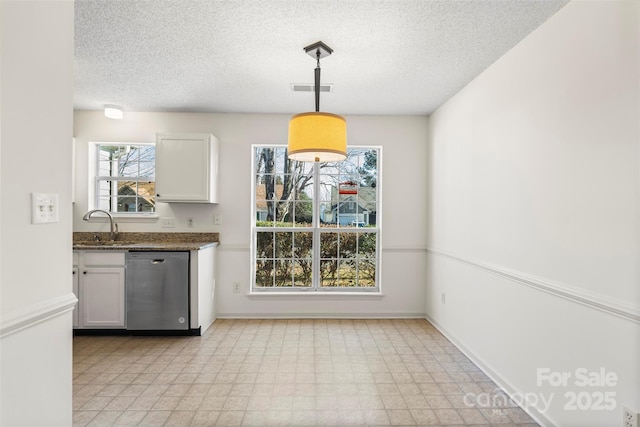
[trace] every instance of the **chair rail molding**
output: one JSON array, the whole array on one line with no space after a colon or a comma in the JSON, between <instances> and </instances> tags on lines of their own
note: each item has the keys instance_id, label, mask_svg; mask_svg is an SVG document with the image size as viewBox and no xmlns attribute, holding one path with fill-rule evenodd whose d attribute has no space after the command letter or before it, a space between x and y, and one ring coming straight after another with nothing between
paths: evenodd
<instances>
[{"instance_id":1,"label":"chair rail molding","mask_svg":"<svg viewBox=\"0 0 640 427\"><path fill-rule=\"evenodd\" d=\"M7 313L0 321L0 338L4 338L12 334L31 327L73 310L78 300L72 292L58 297L39 302L19 310Z\"/></svg>"},{"instance_id":2,"label":"chair rail molding","mask_svg":"<svg viewBox=\"0 0 640 427\"><path fill-rule=\"evenodd\" d=\"M640 306L616 300L600 295L586 292L569 286L526 274L488 263L434 248L429 248L427 253L455 260L500 276L508 279L512 281L535 289L585 306L633 322L640 324Z\"/></svg>"}]
</instances>

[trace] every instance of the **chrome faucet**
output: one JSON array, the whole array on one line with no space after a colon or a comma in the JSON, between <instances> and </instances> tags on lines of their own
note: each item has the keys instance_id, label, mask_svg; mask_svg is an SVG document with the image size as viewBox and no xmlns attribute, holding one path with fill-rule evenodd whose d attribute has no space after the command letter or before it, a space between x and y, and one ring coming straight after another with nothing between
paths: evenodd
<instances>
[{"instance_id":1,"label":"chrome faucet","mask_svg":"<svg viewBox=\"0 0 640 427\"><path fill-rule=\"evenodd\" d=\"M118 228L117 223L115 223L114 219L111 213L105 210L97 209L88 211L83 217L83 221L84 220L88 221L92 214L98 212L104 213L108 216L110 223L110 240L115 241L117 237L118 233Z\"/></svg>"}]
</instances>

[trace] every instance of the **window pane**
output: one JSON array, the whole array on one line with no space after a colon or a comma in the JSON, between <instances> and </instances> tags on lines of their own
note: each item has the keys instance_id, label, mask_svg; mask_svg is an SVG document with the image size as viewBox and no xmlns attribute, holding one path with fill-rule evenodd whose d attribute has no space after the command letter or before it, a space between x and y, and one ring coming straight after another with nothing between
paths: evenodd
<instances>
[{"instance_id":1,"label":"window pane","mask_svg":"<svg viewBox=\"0 0 640 427\"><path fill-rule=\"evenodd\" d=\"M295 202L293 205L294 212L295 226L302 226L311 227L313 220L313 205L311 201L303 201L299 202Z\"/></svg>"},{"instance_id":2,"label":"window pane","mask_svg":"<svg viewBox=\"0 0 640 427\"><path fill-rule=\"evenodd\" d=\"M291 258L293 255L293 249L292 232L275 232L275 258Z\"/></svg>"},{"instance_id":3,"label":"window pane","mask_svg":"<svg viewBox=\"0 0 640 427\"><path fill-rule=\"evenodd\" d=\"M338 282L339 286L348 287L352 287L356 286L356 264L355 260L339 260L338 278Z\"/></svg>"},{"instance_id":4,"label":"window pane","mask_svg":"<svg viewBox=\"0 0 640 427\"><path fill-rule=\"evenodd\" d=\"M117 164L117 176L124 177L135 177L139 175L139 164L136 162L129 162L127 163L121 163Z\"/></svg>"},{"instance_id":5,"label":"window pane","mask_svg":"<svg viewBox=\"0 0 640 427\"><path fill-rule=\"evenodd\" d=\"M293 224L292 220L293 218L293 207L291 201L278 201L276 204L276 221L280 226L291 227Z\"/></svg>"},{"instance_id":6,"label":"window pane","mask_svg":"<svg viewBox=\"0 0 640 427\"><path fill-rule=\"evenodd\" d=\"M274 264L274 260L258 260L256 263L255 276L256 274L256 287L270 287L274 286L273 279Z\"/></svg>"},{"instance_id":7,"label":"window pane","mask_svg":"<svg viewBox=\"0 0 640 427\"><path fill-rule=\"evenodd\" d=\"M313 242L313 232L297 232L293 234L294 240L294 258L299 259L304 259L311 260L313 256L312 248Z\"/></svg>"},{"instance_id":8,"label":"window pane","mask_svg":"<svg viewBox=\"0 0 640 427\"><path fill-rule=\"evenodd\" d=\"M275 259L275 286L282 287L289 287L293 286L293 263L291 259L284 260L280 259Z\"/></svg>"},{"instance_id":9,"label":"window pane","mask_svg":"<svg viewBox=\"0 0 640 427\"><path fill-rule=\"evenodd\" d=\"M256 175L256 186L255 190L256 200L256 221L261 222L267 222L264 224L258 224L262 226L273 226L273 222L275 218L275 205L274 201L276 197L275 192L275 176L271 174L264 175Z\"/></svg>"},{"instance_id":10,"label":"window pane","mask_svg":"<svg viewBox=\"0 0 640 427\"><path fill-rule=\"evenodd\" d=\"M358 256L361 258L375 258L376 252L376 233L361 233L358 237Z\"/></svg>"},{"instance_id":11,"label":"window pane","mask_svg":"<svg viewBox=\"0 0 640 427\"><path fill-rule=\"evenodd\" d=\"M334 260L320 260L320 287L333 287L337 286L337 272L338 262Z\"/></svg>"},{"instance_id":12,"label":"window pane","mask_svg":"<svg viewBox=\"0 0 640 427\"><path fill-rule=\"evenodd\" d=\"M140 153L139 156L141 162L147 162L156 164L155 163L155 146L153 145L142 145L138 147Z\"/></svg>"},{"instance_id":13,"label":"window pane","mask_svg":"<svg viewBox=\"0 0 640 427\"><path fill-rule=\"evenodd\" d=\"M273 239L273 232L258 232L256 240L256 258L260 259L265 258L274 258Z\"/></svg>"},{"instance_id":14,"label":"window pane","mask_svg":"<svg viewBox=\"0 0 640 427\"><path fill-rule=\"evenodd\" d=\"M306 260L298 260L294 261L294 285L297 287L312 287L312 262L311 258Z\"/></svg>"},{"instance_id":15,"label":"window pane","mask_svg":"<svg viewBox=\"0 0 640 427\"><path fill-rule=\"evenodd\" d=\"M371 259L366 259L364 260L360 260L358 264L358 286L363 287L375 287L376 269L375 260Z\"/></svg>"},{"instance_id":16,"label":"window pane","mask_svg":"<svg viewBox=\"0 0 640 427\"><path fill-rule=\"evenodd\" d=\"M155 182L119 181L116 182L117 188L116 192L117 196L117 212L153 212L155 209L154 197L153 196L155 192Z\"/></svg>"},{"instance_id":17,"label":"window pane","mask_svg":"<svg viewBox=\"0 0 640 427\"><path fill-rule=\"evenodd\" d=\"M341 259L348 258L355 258L357 251L357 241L358 233L339 233L339 255Z\"/></svg>"},{"instance_id":18,"label":"window pane","mask_svg":"<svg viewBox=\"0 0 640 427\"><path fill-rule=\"evenodd\" d=\"M117 205L116 212L137 212L137 183L134 181L117 181Z\"/></svg>"},{"instance_id":19,"label":"window pane","mask_svg":"<svg viewBox=\"0 0 640 427\"><path fill-rule=\"evenodd\" d=\"M320 233L320 257L324 259L329 258L334 259L338 257L338 237L337 233L326 233Z\"/></svg>"}]
</instances>

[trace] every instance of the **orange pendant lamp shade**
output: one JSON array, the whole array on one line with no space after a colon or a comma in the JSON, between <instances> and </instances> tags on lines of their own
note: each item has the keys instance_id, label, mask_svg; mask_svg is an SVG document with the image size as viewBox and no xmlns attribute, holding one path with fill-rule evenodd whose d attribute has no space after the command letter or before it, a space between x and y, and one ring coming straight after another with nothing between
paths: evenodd
<instances>
[{"instance_id":1,"label":"orange pendant lamp shade","mask_svg":"<svg viewBox=\"0 0 640 427\"><path fill-rule=\"evenodd\" d=\"M288 153L289 159L308 162L328 162L341 161L345 159L347 146L346 135L346 120L341 116L335 114L319 112L308 112L294 115L289 122Z\"/></svg>"},{"instance_id":2,"label":"orange pendant lamp shade","mask_svg":"<svg viewBox=\"0 0 640 427\"><path fill-rule=\"evenodd\" d=\"M333 50L320 41L304 48L305 52L316 59L317 65L314 71L315 112L301 113L293 116L289 123L288 150L288 158L296 161L313 162L335 162L344 160L346 156L347 141L346 134L346 120L341 116L334 114L320 112L320 59L331 54Z\"/></svg>"}]
</instances>

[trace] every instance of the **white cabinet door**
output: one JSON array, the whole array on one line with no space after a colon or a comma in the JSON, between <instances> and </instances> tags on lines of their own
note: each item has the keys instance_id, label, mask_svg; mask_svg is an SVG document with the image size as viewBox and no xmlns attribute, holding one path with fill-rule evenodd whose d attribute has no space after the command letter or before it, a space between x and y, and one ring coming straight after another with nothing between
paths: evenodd
<instances>
[{"instance_id":1,"label":"white cabinet door","mask_svg":"<svg viewBox=\"0 0 640 427\"><path fill-rule=\"evenodd\" d=\"M156 138L156 201L164 202L217 203L217 186L219 142L212 134L158 134Z\"/></svg>"},{"instance_id":2,"label":"white cabinet door","mask_svg":"<svg viewBox=\"0 0 640 427\"><path fill-rule=\"evenodd\" d=\"M105 267L103 268L83 268L80 276L80 323L83 328L125 328L125 269L121 267Z\"/></svg>"},{"instance_id":3,"label":"white cabinet door","mask_svg":"<svg viewBox=\"0 0 640 427\"><path fill-rule=\"evenodd\" d=\"M79 295L79 276L77 267L73 267L72 271L73 279L73 292L77 299ZM73 328L77 328L79 325L78 306L78 302L73 309Z\"/></svg>"}]
</instances>

